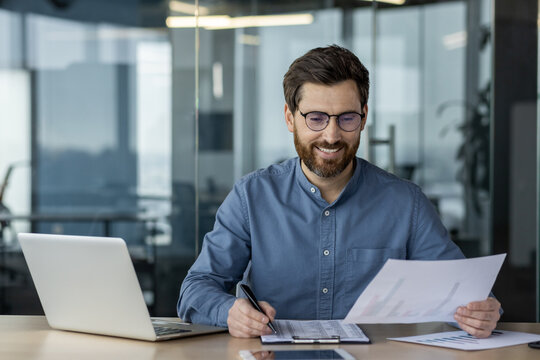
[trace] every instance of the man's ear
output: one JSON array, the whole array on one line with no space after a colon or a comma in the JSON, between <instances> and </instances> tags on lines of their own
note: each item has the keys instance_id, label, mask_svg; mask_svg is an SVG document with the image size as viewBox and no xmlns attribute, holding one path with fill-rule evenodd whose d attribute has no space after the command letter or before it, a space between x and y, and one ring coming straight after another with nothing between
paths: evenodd
<instances>
[{"instance_id":1,"label":"man's ear","mask_svg":"<svg viewBox=\"0 0 540 360\"><path fill-rule=\"evenodd\" d=\"M360 131L363 131L367 121L368 110L368 106L366 103L363 108L364 118L363 116L362 122L360 127Z\"/></svg>"},{"instance_id":2,"label":"man's ear","mask_svg":"<svg viewBox=\"0 0 540 360\"><path fill-rule=\"evenodd\" d=\"M290 110L287 103L286 103L284 107L285 120L287 125L288 130L292 133L293 131L294 133L294 116L292 112Z\"/></svg>"}]
</instances>

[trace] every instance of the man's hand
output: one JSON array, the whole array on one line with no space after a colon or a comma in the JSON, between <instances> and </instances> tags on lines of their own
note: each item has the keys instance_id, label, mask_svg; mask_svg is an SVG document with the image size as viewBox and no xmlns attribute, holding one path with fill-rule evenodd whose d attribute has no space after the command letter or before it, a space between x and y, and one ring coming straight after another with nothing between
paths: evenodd
<instances>
[{"instance_id":1,"label":"man's hand","mask_svg":"<svg viewBox=\"0 0 540 360\"><path fill-rule=\"evenodd\" d=\"M261 308L267 315L261 313L254 308L246 298L238 298L230 309L228 315L227 321L230 334L233 336L246 338L272 334L272 330L267 325L269 321L273 321L276 311L271 305L264 301L259 301L258 303Z\"/></svg>"},{"instance_id":2,"label":"man's hand","mask_svg":"<svg viewBox=\"0 0 540 360\"><path fill-rule=\"evenodd\" d=\"M499 309L501 304L495 298L489 297L487 300L472 302L457 309L454 317L461 329L478 338L485 338L491 335L492 330L494 330L500 317Z\"/></svg>"}]
</instances>

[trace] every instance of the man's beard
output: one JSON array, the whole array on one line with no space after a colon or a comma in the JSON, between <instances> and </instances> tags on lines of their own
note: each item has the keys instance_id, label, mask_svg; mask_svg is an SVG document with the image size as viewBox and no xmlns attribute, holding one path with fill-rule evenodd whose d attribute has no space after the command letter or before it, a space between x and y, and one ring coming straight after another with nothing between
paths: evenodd
<instances>
[{"instance_id":1,"label":"man's beard","mask_svg":"<svg viewBox=\"0 0 540 360\"><path fill-rule=\"evenodd\" d=\"M352 146L349 146L346 142L339 141L333 144L330 144L326 142L318 142L310 144L303 144L298 137L296 129L294 130L294 142L296 150L300 158L309 170L318 176L324 178L329 178L334 177L342 173L352 160L354 159L359 146L360 136ZM343 148L344 153L342 157L338 159L324 159L316 156L314 152L319 150L313 149L316 147L330 149L336 149Z\"/></svg>"}]
</instances>

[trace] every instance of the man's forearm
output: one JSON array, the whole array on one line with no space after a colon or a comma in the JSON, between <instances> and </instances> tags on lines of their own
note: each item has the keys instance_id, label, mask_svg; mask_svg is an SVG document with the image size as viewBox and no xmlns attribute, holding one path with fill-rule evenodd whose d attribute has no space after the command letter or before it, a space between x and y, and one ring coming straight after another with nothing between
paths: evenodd
<instances>
[{"instance_id":1,"label":"man's forearm","mask_svg":"<svg viewBox=\"0 0 540 360\"><path fill-rule=\"evenodd\" d=\"M185 321L203 324L226 327L227 321L228 311L236 299L234 296L228 293L213 280L201 278L197 276L191 276L188 274L182 286L177 307L178 316Z\"/></svg>"}]
</instances>

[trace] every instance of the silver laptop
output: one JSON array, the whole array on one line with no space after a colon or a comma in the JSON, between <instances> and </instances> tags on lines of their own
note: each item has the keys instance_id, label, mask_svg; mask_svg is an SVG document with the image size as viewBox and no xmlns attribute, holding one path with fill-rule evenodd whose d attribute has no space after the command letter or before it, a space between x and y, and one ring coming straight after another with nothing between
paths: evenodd
<instances>
[{"instance_id":1,"label":"silver laptop","mask_svg":"<svg viewBox=\"0 0 540 360\"><path fill-rule=\"evenodd\" d=\"M202 325L156 319L151 319L125 242L119 238L92 237L19 233L18 238L36 288L49 325L53 328L58 329L154 341L221 332L227 329Z\"/></svg>"}]
</instances>

